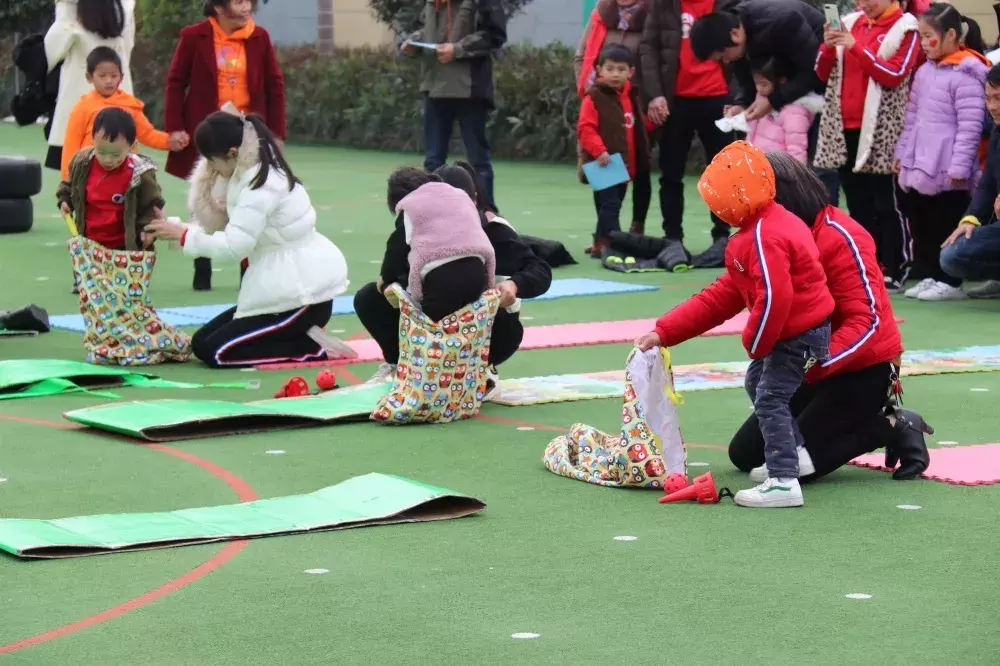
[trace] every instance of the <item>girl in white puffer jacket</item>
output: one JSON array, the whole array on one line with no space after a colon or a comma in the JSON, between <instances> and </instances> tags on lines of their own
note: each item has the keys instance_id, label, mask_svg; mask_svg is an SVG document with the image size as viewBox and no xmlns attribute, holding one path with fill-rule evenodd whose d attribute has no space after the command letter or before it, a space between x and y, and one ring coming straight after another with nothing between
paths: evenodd
<instances>
[{"instance_id":1,"label":"girl in white puffer jacket","mask_svg":"<svg viewBox=\"0 0 1000 666\"><path fill-rule=\"evenodd\" d=\"M316 213L307 192L294 175L272 133L257 115L242 116L232 108L211 114L196 130L195 140L202 157L191 178L192 224L186 225L160 219L146 228L160 238L180 241L186 255L249 263L239 291L237 306L219 315L193 335L192 345L195 356L210 366L247 366L280 362L297 362L352 355L350 347L322 333L332 313L332 300L348 288L346 260L340 250L316 229Z\"/></svg>"}]
</instances>

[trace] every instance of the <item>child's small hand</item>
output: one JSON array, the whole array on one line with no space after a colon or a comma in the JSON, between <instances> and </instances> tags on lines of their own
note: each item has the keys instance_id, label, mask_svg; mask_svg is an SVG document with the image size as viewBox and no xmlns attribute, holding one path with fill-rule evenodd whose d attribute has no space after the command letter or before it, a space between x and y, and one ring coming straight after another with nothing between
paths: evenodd
<instances>
[{"instance_id":1,"label":"child's small hand","mask_svg":"<svg viewBox=\"0 0 1000 666\"><path fill-rule=\"evenodd\" d=\"M383 280L380 276L376 282L376 286L379 292L383 292L385 285Z\"/></svg>"},{"instance_id":2,"label":"child's small hand","mask_svg":"<svg viewBox=\"0 0 1000 666\"><path fill-rule=\"evenodd\" d=\"M514 304L517 298L517 286L513 281L507 280L497 285L501 298L500 296L499 307L506 308Z\"/></svg>"},{"instance_id":3,"label":"child's small hand","mask_svg":"<svg viewBox=\"0 0 1000 666\"><path fill-rule=\"evenodd\" d=\"M953 187L963 187L967 185L967 179L963 178L958 179L949 177L947 182Z\"/></svg>"},{"instance_id":4,"label":"child's small hand","mask_svg":"<svg viewBox=\"0 0 1000 666\"><path fill-rule=\"evenodd\" d=\"M994 205L994 212L997 217L1000 218L1000 195L998 195L995 200Z\"/></svg>"},{"instance_id":5,"label":"child's small hand","mask_svg":"<svg viewBox=\"0 0 1000 666\"><path fill-rule=\"evenodd\" d=\"M635 347L641 351L645 351L661 345L660 339L657 333L651 332L640 337L635 340Z\"/></svg>"},{"instance_id":6,"label":"child's small hand","mask_svg":"<svg viewBox=\"0 0 1000 666\"><path fill-rule=\"evenodd\" d=\"M178 152L183 150L186 148L188 141L187 135L183 132L174 132L169 136L168 143L168 147L171 152Z\"/></svg>"},{"instance_id":7,"label":"child's small hand","mask_svg":"<svg viewBox=\"0 0 1000 666\"><path fill-rule=\"evenodd\" d=\"M891 169L893 174L899 174L901 170L901 165L900 160L894 160L892 164Z\"/></svg>"},{"instance_id":8,"label":"child's small hand","mask_svg":"<svg viewBox=\"0 0 1000 666\"><path fill-rule=\"evenodd\" d=\"M60 207L59 208L61 212L64 216L69 216L73 213L71 205L67 202L63 201L65 202L60 203Z\"/></svg>"},{"instance_id":9,"label":"child's small hand","mask_svg":"<svg viewBox=\"0 0 1000 666\"><path fill-rule=\"evenodd\" d=\"M611 159L609 153L606 151L599 155L596 160L600 166L605 167L611 163Z\"/></svg>"}]
</instances>

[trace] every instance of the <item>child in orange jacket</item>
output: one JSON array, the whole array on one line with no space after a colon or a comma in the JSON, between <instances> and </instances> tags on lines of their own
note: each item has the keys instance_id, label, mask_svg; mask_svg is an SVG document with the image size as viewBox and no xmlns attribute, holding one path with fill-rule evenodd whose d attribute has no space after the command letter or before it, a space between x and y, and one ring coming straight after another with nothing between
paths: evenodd
<instances>
[{"instance_id":1,"label":"child in orange jacket","mask_svg":"<svg viewBox=\"0 0 1000 666\"><path fill-rule=\"evenodd\" d=\"M717 154L700 179L698 187L711 212L738 229L726 246L726 272L708 287L657 320L655 330L635 342L642 351L657 346L674 346L705 332L746 310L751 314L741 339L752 361L746 375L746 388L752 400L765 443L765 456L768 478L755 488L739 491L733 499L737 505L761 508L802 506L803 500L798 478L813 471L800 469L803 440L788 403L812 365L826 360L829 354L830 320L834 305L815 241L807 225L775 201L776 185L774 171L763 152L745 141L734 142Z\"/></svg>"},{"instance_id":2,"label":"child in orange jacket","mask_svg":"<svg viewBox=\"0 0 1000 666\"><path fill-rule=\"evenodd\" d=\"M122 66L120 58L113 49L106 47L97 47L89 54L87 60L87 81L94 85L94 91L81 97L74 107L69 117L63 146L61 171L63 180L69 180L70 162L79 151L92 145L94 119L101 110L110 107L118 107L128 112L134 119L137 130L137 142L158 150L181 151L189 144L189 136L184 132L167 133L155 129L143 112L144 103L119 88L122 78Z\"/></svg>"}]
</instances>

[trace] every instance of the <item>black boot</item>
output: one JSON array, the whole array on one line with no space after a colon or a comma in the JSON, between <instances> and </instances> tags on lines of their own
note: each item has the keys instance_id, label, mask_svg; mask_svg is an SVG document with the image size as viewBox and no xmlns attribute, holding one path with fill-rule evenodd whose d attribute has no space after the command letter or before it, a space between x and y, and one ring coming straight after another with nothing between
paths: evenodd
<instances>
[{"instance_id":1,"label":"black boot","mask_svg":"<svg viewBox=\"0 0 1000 666\"><path fill-rule=\"evenodd\" d=\"M211 260L207 258L198 258L194 260L194 270L193 289L196 291L211 291L212 267Z\"/></svg>"},{"instance_id":2,"label":"black boot","mask_svg":"<svg viewBox=\"0 0 1000 666\"><path fill-rule=\"evenodd\" d=\"M728 237L715 240L712 245L707 250L693 257L691 264L695 268L721 268L725 266L725 255L728 242Z\"/></svg>"},{"instance_id":3,"label":"black boot","mask_svg":"<svg viewBox=\"0 0 1000 666\"><path fill-rule=\"evenodd\" d=\"M916 478L928 468L930 460L924 437L925 434L934 434L934 429L925 422L921 415L911 410L895 408L892 413L895 419L894 429L895 435L893 441L886 446L885 466L892 470L899 462L899 466L893 473L894 480L907 480Z\"/></svg>"}]
</instances>

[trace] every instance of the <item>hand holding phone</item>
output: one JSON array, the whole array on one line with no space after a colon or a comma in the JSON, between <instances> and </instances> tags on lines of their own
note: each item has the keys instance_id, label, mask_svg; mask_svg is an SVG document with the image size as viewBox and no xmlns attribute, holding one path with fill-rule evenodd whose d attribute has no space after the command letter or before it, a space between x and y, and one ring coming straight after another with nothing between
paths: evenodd
<instances>
[{"instance_id":1,"label":"hand holding phone","mask_svg":"<svg viewBox=\"0 0 1000 666\"><path fill-rule=\"evenodd\" d=\"M824 12L829 29L839 31L843 31L843 26L842 24L838 6L833 4L824 4Z\"/></svg>"}]
</instances>

